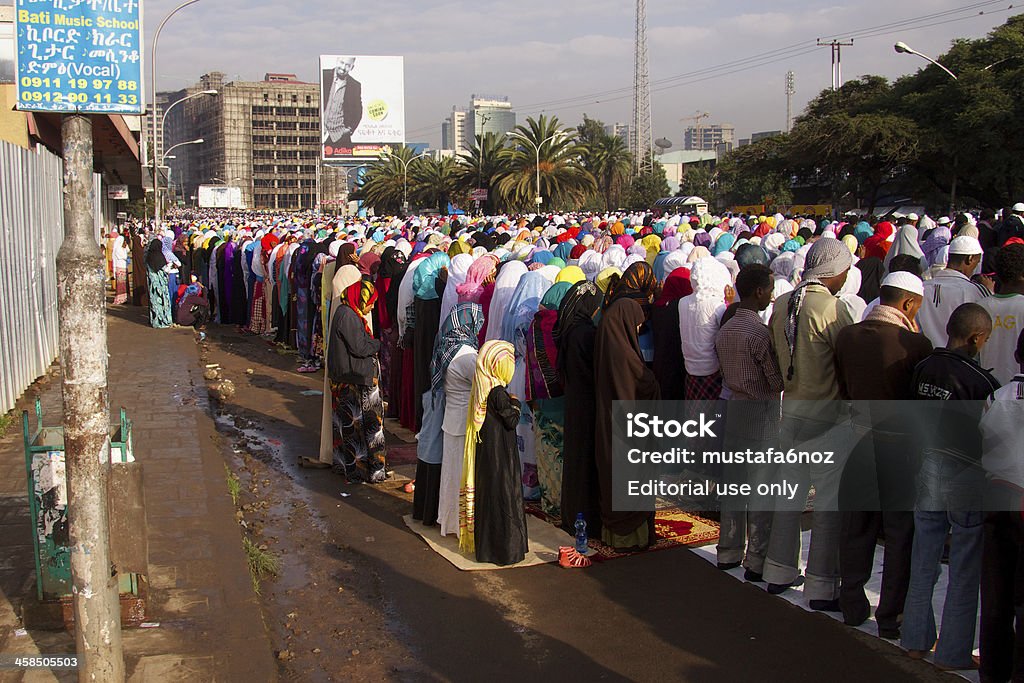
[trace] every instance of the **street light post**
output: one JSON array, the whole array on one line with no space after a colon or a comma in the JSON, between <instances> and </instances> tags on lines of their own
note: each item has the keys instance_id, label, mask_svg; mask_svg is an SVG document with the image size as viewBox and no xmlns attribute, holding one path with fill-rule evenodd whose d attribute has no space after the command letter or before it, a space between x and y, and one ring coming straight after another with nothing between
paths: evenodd
<instances>
[{"instance_id":1,"label":"street light post","mask_svg":"<svg viewBox=\"0 0 1024 683\"><path fill-rule=\"evenodd\" d=\"M514 138L530 145L535 150L536 164L536 191L535 202L539 210L539 208L543 201L540 188L540 150L545 144L563 136L568 135L567 131L559 130L552 135L540 142L540 145L536 144L520 132L514 131L508 133L508 137Z\"/></svg>"},{"instance_id":2,"label":"street light post","mask_svg":"<svg viewBox=\"0 0 1024 683\"><path fill-rule=\"evenodd\" d=\"M405 161L396 155L395 159L401 163L403 168L403 203L402 207L404 213L408 213L407 186L407 182L408 166L414 161L418 159L429 155L429 152L424 152L416 156L412 157L409 161ZM391 156L390 150L386 152L382 152L381 156L386 159ZM384 148L385 150L389 150L389 148Z\"/></svg>"},{"instance_id":3,"label":"street light post","mask_svg":"<svg viewBox=\"0 0 1024 683\"><path fill-rule=\"evenodd\" d=\"M166 119L170 111L176 106L188 100L202 96L214 96L218 95L218 90L205 90L193 94L176 101L166 108L161 118L160 129L160 142L162 145L162 139L165 132L165 125ZM154 132L153 155L153 171L154 201L158 196L158 185L159 181L156 162L160 145L157 144L155 111L156 107L156 96L154 90L154 107L153 128ZM158 228L161 217L159 211L159 202L155 201L154 210L154 226ZM161 158L164 162L169 157L165 154Z\"/></svg>"},{"instance_id":4,"label":"street light post","mask_svg":"<svg viewBox=\"0 0 1024 683\"><path fill-rule=\"evenodd\" d=\"M161 20L154 35L151 56L151 84L153 96L152 128L153 150L153 181L154 199L156 206L154 213L154 227L158 227L160 219L159 212L157 171L156 167L159 154L159 142L157 138L156 110L157 90L156 76L157 72L157 50L159 38L163 28L169 19L179 11L201 0L187 0L177 6Z\"/></svg>"},{"instance_id":5,"label":"street light post","mask_svg":"<svg viewBox=\"0 0 1024 683\"><path fill-rule=\"evenodd\" d=\"M200 144L204 143L204 138L199 138L195 140L179 143L172 146L161 158L161 166L157 165L154 157L154 228L158 228L160 223L161 217L159 194L157 189L158 169L166 164L167 159L176 157L169 154L176 149L187 145ZM154 152L157 150L154 144Z\"/></svg>"},{"instance_id":6,"label":"street light post","mask_svg":"<svg viewBox=\"0 0 1024 683\"><path fill-rule=\"evenodd\" d=\"M949 69L941 64L936 60L910 47L905 43L901 41L894 44L894 50L900 54L912 54L924 59L942 70L956 82L960 82L958 76ZM956 198L958 179L958 152L954 150L953 165L953 175L950 194L950 207L949 212L951 216L955 211Z\"/></svg>"}]
</instances>

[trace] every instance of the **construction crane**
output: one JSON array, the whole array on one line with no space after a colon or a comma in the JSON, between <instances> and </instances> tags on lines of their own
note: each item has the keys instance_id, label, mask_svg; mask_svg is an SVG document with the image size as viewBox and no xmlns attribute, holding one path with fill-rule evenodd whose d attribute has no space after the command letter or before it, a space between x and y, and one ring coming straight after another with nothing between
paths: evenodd
<instances>
[{"instance_id":1,"label":"construction crane","mask_svg":"<svg viewBox=\"0 0 1024 683\"><path fill-rule=\"evenodd\" d=\"M697 111L694 116L680 118L680 122L692 122L691 127L695 129L695 133L691 138L691 149L703 150L703 141L701 135L701 120L709 117L710 113ZM684 141L685 139L685 131L684 133Z\"/></svg>"}]
</instances>

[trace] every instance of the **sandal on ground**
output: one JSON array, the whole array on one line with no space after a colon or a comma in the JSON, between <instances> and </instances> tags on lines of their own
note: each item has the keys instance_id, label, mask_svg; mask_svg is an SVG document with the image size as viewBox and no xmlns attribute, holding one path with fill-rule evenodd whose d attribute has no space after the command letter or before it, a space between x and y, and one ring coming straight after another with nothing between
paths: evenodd
<instances>
[{"instance_id":1,"label":"sandal on ground","mask_svg":"<svg viewBox=\"0 0 1024 683\"><path fill-rule=\"evenodd\" d=\"M415 481L410 481L403 486L403 491L406 493L414 493L415 489Z\"/></svg>"},{"instance_id":2,"label":"sandal on ground","mask_svg":"<svg viewBox=\"0 0 1024 683\"><path fill-rule=\"evenodd\" d=\"M298 466L309 469L328 469L333 466L329 463L325 463L317 459L303 456L299 460Z\"/></svg>"},{"instance_id":3,"label":"sandal on ground","mask_svg":"<svg viewBox=\"0 0 1024 683\"><path fill-rule=\"evenodd\" d=\"M574 547L568 546L561 546L559 549L559 565L565 568L584 568L592 565L592 561L587 557L577 551Z\"/></svg>"}]
</instances>

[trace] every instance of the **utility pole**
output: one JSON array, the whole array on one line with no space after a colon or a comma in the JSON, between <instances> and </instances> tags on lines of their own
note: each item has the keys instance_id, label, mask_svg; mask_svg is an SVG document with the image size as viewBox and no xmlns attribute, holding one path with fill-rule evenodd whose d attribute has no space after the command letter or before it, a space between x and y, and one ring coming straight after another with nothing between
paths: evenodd
<instances>
[{"instance_id":1,"label":"utility pole","mask_svg":"<svg viewBox=\"0 0 1024 683\"><path fill-rule=\"evenodd\" d=\"M836 40L825 42L819 39L816 44L821 47L830 45L832 54L832 91L836 91L843 85L841 67L841 48L852 46L854 44L852 39L847 42Z\"/></svg>"},{"instance_id":2,"label":"utility pole","mask_svg":"<svg viewBox=\"0 0 1024 683\"><path fill-rule=\"evenodd\" d=\"M118 683L125 679L117 579L111 570L107 502L107 484L110 458L107 335L102 255L95 238L94 221L92 120L86 115L70 114L63 116L62 135L64 166L64 218L65 238L56 257L58 288L59 338L62 363L62 380L71 568L76 647L80 659L79 680Z\"/></svg>"},{"instance_id":3,"label":"utility pole","mask_svg":"<svg viewBox=\"0 0 1024 683\"><path fill-rule=\"evenodd\" d=\"M792 124L792 100L795 93L795 73L791 70L786 73L785 85L786 103L786 122L785 133L791 132Z\"/></svg>"},{"instance_id":4,"label":"utility pole","mask_svg":"<svg viewBox=\"0 0 1024 683\"><path fill-rule=\"evenodd\" d=\"M646 0L636 0L634 51L633 112L633 134L636 140L633 148L635 175L640 175L653 170L653 141L649 75L649 64L646 37L647 33L646 14Z\"/></svg>"}]
</instances>

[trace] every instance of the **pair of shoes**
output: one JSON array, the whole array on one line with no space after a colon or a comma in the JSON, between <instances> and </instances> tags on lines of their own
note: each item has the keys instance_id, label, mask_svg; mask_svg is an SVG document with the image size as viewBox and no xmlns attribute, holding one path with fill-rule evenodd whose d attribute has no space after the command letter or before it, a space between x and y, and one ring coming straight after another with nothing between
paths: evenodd
<instances>
[{"instance_id":1,"label":"pair of shoes","mask_svg":"<svg viewBox=\"0 0 1024 683\"><path fill-rule=\"evenodd\" d=\"M809 600L809 608L814 611L835 612L842 612L838 599L833 599L831 600Z\"/></svg>"},{"instance_id":2,"label":"pair of shoes","mask_svg":"<svg viewBox=\"0 0 1024 683\"><path fill-rule=\"evenodd\" d=\"M759 583L764 581L763 574L754 571L749 568L745 570L744 576L744 580L748 582L754 582Z\"/></svg>"},{"instance_id":3,"label":"pair of shoes","mask_svg":"<svg viewBox=\"0 0 1024 683\"><path fill-rule=\"evenodd\" d=\"M717 567L719 570L726 571L740 567L741 562L718 562Z\"/></svg>"},{"instance_id":4,"label":"pair of shoes","mask_svg":"<svg viewBox=\"0 0 1024 683\"><path fill-rule=\"evenodd\" d=\"M319 371L320 367L314 363L309 365L303 365L298 368L296 372L303 373L314 373Z\"/></svg>"},{"instance_id":5,"label":"pair of shoes","mask_svg":"<svg viewBox=\"0 0 1024 683\"><path fill-rule=\"evenodd\" d=\"M592 565L592 561L586 556L580 553L573 546L559 546L559 565L564 568L584 568Z\"/></svg>"},{"instance_id":6,"label":"pair of shoes","mask_svg":"<svg viewBox=\"0 0 1024 683\"><path fill-rule=\"evenodd\" d=\"M795 588L804 585L804 577L799 574L791 583L781 584L769 583L767 586L767 592L773 595L779 595L791 588Z\"/></svg>"},{"instance_id":7,"label":"pair of shoes","mask_svg":"<svg viewBox=\"0 0 1024 683\"><path fill-rule=\"evenodd\" d=\"M892 640L899 640L901 636L900 628L897 626L886 626L878 625L878 636L883 639Z\"/></svg>"}]
</instances>

